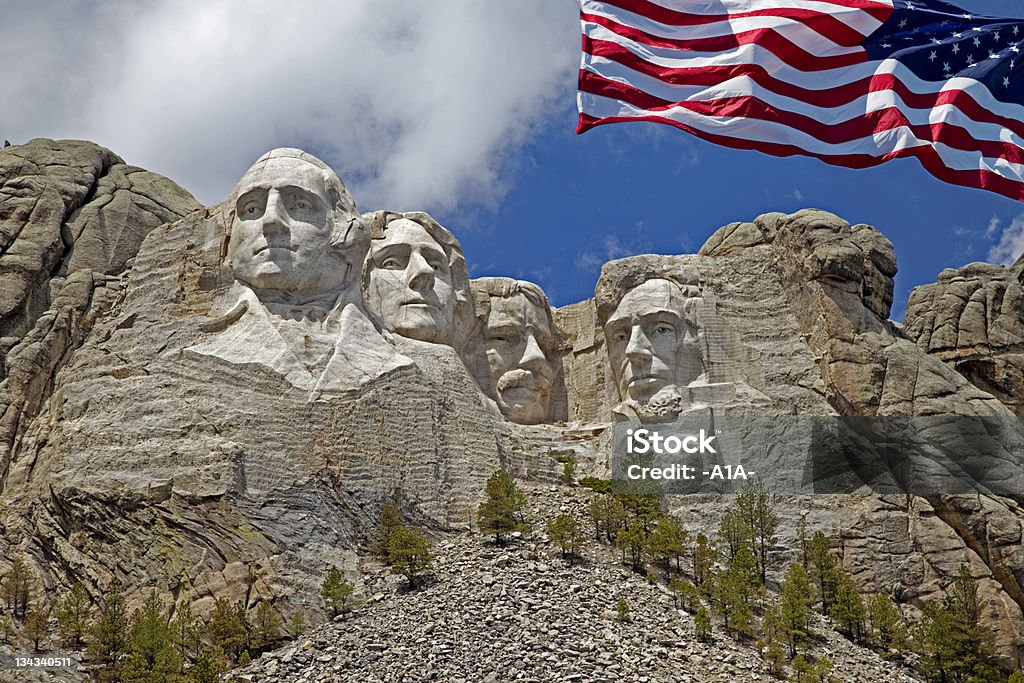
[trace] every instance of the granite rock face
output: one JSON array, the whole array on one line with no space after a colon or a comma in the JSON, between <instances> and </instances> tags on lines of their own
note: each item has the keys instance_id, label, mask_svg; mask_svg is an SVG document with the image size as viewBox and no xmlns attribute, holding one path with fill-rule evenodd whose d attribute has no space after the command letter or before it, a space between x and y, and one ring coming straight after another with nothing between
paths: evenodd
<instances>
[{"instance_id":1,"label":"granite rock face","mask_svg":"<svg viewBox=\"0 0 1024 683\"><path fill-rule=\"evenodd\" d=\"M273 150L256 162L223 205L201 208L169 181L126 166L111 153L86 143L37 142L0 151L0 227L7 242L0 260L4 362L0 512L0 558L23 552L47 590L82 579L95 596L116 576L138 597L152 586L206 614L215 597L270 602L285 617L316 593L328 564L341 566L357 581L382 502L396 499L411 522L449 540L469 527L487 477L501 466L524 480L557 482L566 456L577 462L577 476L608 476L613 425L626 418L684 416L1013 418L1021 395L1018 384L982 385L943 354L992 347L993 331L1011 328L1016 271L987 270L985 309L986 342L932 347L948 333L945 323L908 324L909 335L889 319L896 263L891 243L877 230L816 210L762 216L718 229L696 255L630 257L605 264L593 299L552 310L537 285L501 278L470 282L456 234L424 213L359 212L340 179L323 162L299 150ZM778 496L778 506L790 532L800 517L842 539L842 559L868 591L897 592L909 612L940 592L965 562L980 580L987 613L1007 661L1019 662L1024 641L1022 511L1013 500L991 496ZM708 495L664 500L696 530L713 531L727 499ZM936 288L912 301L909 311L941 310L963 330L979 329L978 315L943 304ZM791 558L795 540L784 535L777 553Z\"/></svg>"},{"instance_id":2,"label":"granite rock face","mask_svg":"<svg viewBox=\"0 0 1024 683\"><path fill-rule=\"evenodd\" d=\"M1007 267L983 263L973 263L958 269L948 269L940 273L936 283L915 288L910 297L905 318L905 330L921 349L955 369L974 385L998 398L1020 416L1024 416L1024 291L1021 284L1024 262L1019 261Z\"/></svg>"}]
</instances>

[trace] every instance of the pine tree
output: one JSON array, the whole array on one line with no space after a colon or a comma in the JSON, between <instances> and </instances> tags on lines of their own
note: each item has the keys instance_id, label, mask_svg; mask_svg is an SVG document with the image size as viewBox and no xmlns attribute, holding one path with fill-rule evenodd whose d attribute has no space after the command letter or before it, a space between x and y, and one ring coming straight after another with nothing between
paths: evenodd
<instances>
[{"instance_id":1,"label":"pine tree","mask_svg":"<svg viewBox=\"0 0 1024 683\"><path fill-rule=\"evenodd\" d=\"M193 615L190 603L186 600L177 608L174 618L171 623L171 631L174 642L183 663L189 659L194 661L198 659L202 646L204 623L198 618Z\"/></svg>"},{"instance_id":2,"label":"pine tree","mask_svg":"<svg viewBox=\"0 0 1024 683\"><path fill-rule=\"evenodd\" d=\"M404 519L398 504L394 501L386 501L382 506L378 521L377 529L378 539L373 549L376 554L382 558L386 558L391 536L398 529L404 527Z\"/></svg>"},{"instance_id":3,"label":"pine tree","mask_svg":"<svg viewBox=\"0 0 1024 683\"><path fill-rule=\"evenodd\" d=\"M84 642L84 638L89 626L90 612L89 598L85 588L80 582L76 582L65 596L57 601L54 612L58 622L58 632L65 647L80 648Z\"/></svg>"},{"instance_id":4,"label":"pine tree","mask_svg":"<svg viewBox=\"0 0 1024 683\"><path fill-rule=\"evenodd\" d=\"M28 565L22 556L17 556L12 560L11 567L0 583L0 594L14 618L20 620L25 620L32 596L32 576Z\"/></svg>"},{"instance_id":5,"label":"pine tree","mask_svg":"<svg viewBox=\"0 0 1024 683\"><path fill-rule=\"evenodd\" d=\"M648 540L648 550L655 561L661 561L667 571L671 572L673 559L677 571L681 571L681 558L684 552L688 538L688 533L682 526L678 518L671 515L663 515L658 518Z\"/></svg>"},{"instance_id":6,"label":"pine tree","mask_svg":"<svg viewBox=\"0 0 1024 683\"><path fill-rule=\"evenodd\" d=\"M837 575L835 560L830 551L831 541L821 530L815 532L809 543L808 552L810 567L809 573L817 588L823 614L829 614L836 587Z\"/></svg>"},{"instance_id":7,"label":"pine tree","mask_svg":"<svg viewBox=\"0 0 1024 683\"><path fill-rule=\"evenodd\" d=\"M756 566L756 561L749 547L744 546L739 549L728 568L716 574L714 597L714 603L716 610L722 618L725 629L738 638L753 635L753 604L760 587Z\"/></svg>"},{"instance_id":8,"label":"pine tree","mask_svg":"<svg viewBox=\"0 0 1024 683\"><path fill-rule=\"evenodd\" d=\"M760 583L765 586L767 579L767 571L770 566L770 554L777 541L777 531L779 524L779 517L772 507L769 495L762 482L748 483L737 497L735 503L736 508L747 530L752 551L756 560Z\"/></svg>"},{"instance_id":9,"label":"pine tree","mask_svg":"<svg viewBox=\"0 0 1024 683\"><path fill-rule=\"evenodd\" d=\"M89 653L99 666L95 674L100 681L117 681L120 677L120 661L122 656L128 652L130 639L128 617L120 581L114 578L104 595L99 608L99 613L92 625Z\"/></svg>"},{"instance_id":10,"label":"pine tree","mask_svg":"<svg viewBox=\"0 0 1024 683\"><path fill-rule=\"evenodd\" d=\"M353 605L354 585L346 580L341 571L333 565L328 568L327 574L321 585L321 597L330 617L333 618L339 615L347 615ZM405 531L405 527L400 527L390 533L390 539L394 539L401 531Z\"/></svg>"},{"instance_id":11,"label":"pine tree","mask_svg":"<svg viewBox=\"0 0 1024 683\"><path fill-rule=\"evenodd\" d=\"M430 551L431 545L427 539L413 529L403 528L392 534L388 555L388 562L392 568L392 572L406 577L410 588L415 588L420 579L431 567L434 556Z\"/></svg>"},{"instance_id":12,"label":"pine tree","mask_svg":"<svg viewBox=\"0 0 1024 683\"><path fill-rule=\"evenodd\" d=\"M269 649L281 639L281 621L268 601L261 600L258 604L253 620L253 631L252 635L253 647L258 651Z\"/></svg>"},{"instance_id":13,"label":"pine tree","mask_svg":"<svg viewBox=\"0 0 1024 683\"><path fill-rule=\"evenodd\" d=\"M708 597L711 593L711 586L710 579L719 554L717 544L709 539L703 533L699 533L696 538L693 556L693 574L695 585Z\"/></svg>"},{"instance_id":14,"label":"pine tree","mask_svg":"<svg viewBox=\"0 0 1024 683\"><path fill-rule=\"evenodd\" d=\"M122 683L161 683L180 671L182 667L181 654L174 648L174 636L165 613L163 601L156 591L152 591L141 608L132 612L129 656L124 665L121 677Z\"/></svg>"},{"instance_id":15,"label":"pine tree","mask_svg":"<svg viewBox=\"0 0 1024 683\"><path fill-rule=\"evenodd\" d=\"M837 569L834 601L831 607L830 616L837 625L840 631L855 642L863 641L867 611L860 593L849 574L844 571Z\"/></svg>"},{"instance_id":16,"label":"pine tree","mask_svg":"<svg viewBox=\"0 0 1024 683\"><path fill-rule=\"evenodd\" d=\"M48 636L49 632L49 611L41 605L37 605L30 608L27 613L24 622L25 635L33 642L34 652L40 652L40 642Z\"/></svg>"},{"instance_id":17,"label":"pine tree","mask_svg":"<svg viewBox=\"0 0 1024 683\"><path fill-rule=\"evenodd\" d=\"M673 577L669 583L669 588L673 596L674 605L677 609L681 607L692 614L700 606L700 597L697 588L689 581L681 577Z\"/></svg>"},{"instance_id":18,"label":"pine tree","mask_svg":"<svg viewBox=\"0 0 1024 683\"><path fill-rule=\"evenodd\" d=\"M288 632L290 637L294 640L304 633L306 625L304 613L301 610L294 613L288 623Z\"/></svg>"},{"instance_id":19,"label":"pine tree","mask_svg":"<svg viewBox=\"0 0 1024 683\"><path fill-rule=\"evenodd\" d=\"M525 495L507 472L499 470L488 479L485 489L486 500L478 507L478 525L481 531L495 536L495 542L500 545L505 542L505 535L517 531L525 531L528 527L525 516L525 509L527 504Z\"/></svg>"},{"instance_id":20,"label":"pine tree","mask_svg":"<svg viewBox=\"0 0 1024 683\"><path fill-rule=\"evenodd\" d=\"M791 564L786 572L780 596L779 613L783 634L784 641L788 644L791 657L796 657L797 649L809 640L810 633L811 613L810 582L806 572L800 564Z\"/></svg>"},{"instance_id":21,"label":"pine tree","mask_svg":"<svg viewBox=\"0 0 1024 683\"><path fill-rule=\"evenodd\" d=\"M712 624L710 616L705 607L700 607L694 617L694 622L695 634L698 640L702 642L710 642L712 634Z\"/></svg>"},{"instance_id":22,"label":"pine tree","mask_svg":"<svg viewBox=\"0 0 1024 683\"><path fill-rule=\"evenodd\" d=\"M629 620L629 616L630 608L624 597L620 597L616 605L616 610L617 620L620 622L625 622Z\"/></svg>"},{"instance_id":23,"label":"pine tree","mask_svg":"<svg viewBox=\"0 0 1024 683\"><path fill-rule=\"evenodd\" d=\"M250 628L244 606L241 602L233 603L226 597L220 597L215 599L214 605L209 618L207 629L209 640L227 657L233 662L238 662L241 657L247 650L249 643L249 634Z\"/></svg>"},{"instance_id":24,"label":"pine tree","mask_svg":"<svg viewBox=\"0 0 1024 683\"><path fill-rule=\"evenodd\" d=\"M634 571L640 571L643 566L643 558L647 540L647 536L642 523L638 521L632 521L616 536L616 544L621 550L623 563L627 562L627 555L631 566Z\"/></svg>"},{"instance_id":25,"label":"pine tree","mask_svg":"<svg viewBox=\"0 0 1024 683\"><path fill-rule=\"evenodd\" d=\"M187 683L220 683L220 678L224 668L223 664L215 652L210 648L204 646L196 657L195 662L186 672L185 676Z\"/></svg>"},{"instance_id":26,"label":"pine tree","mask_svg":"<svg viewBox=\"0 0 1024 683\"><path fill-rule=\"evenodd\" d=\"M734 501L726 510L720 522L718 536L727 562L731 562L740 549L750 543L751 531Z\"/></svg>"},{"instance_id":27,"label":"pine tree","mask_svg":"<svg viewBox=\"0 0 1024 683\"><path fill-rule=\"evenodd\" d=\"M813 666L810 661L801 654L797 654L792 660L791 664L795 677L796 683L803 683L809 680L813 670Z\"/></svg>"},{"instance_id":28,"label":"pine tree","mask_svg":"<svg viewBox=\"0 0 1024 683\"><path fill-rule=\"evenodd\" d=\"M589 505L590 515L595 527L595 540L601 540L602 533L609 544L614 542L615 537L624 525L628 516L627 511L618 498L608 494L600 494L591 498Z\"/></svg>"},{"instance_id":29,"label":"pine tree","mask_svg":"<svg viewBox=\"0 0 1024 683\"><path fill-rule=\"evenodd\" d=\"M561 514L556 517L547 521L547 531L549 539L560 549L561 555L572 565L577 554L577 549L583 538L582 528L575 518L567 514Z\"/></svg>"},{"instance_id":30,"label":"pine tree","mask_svg":"<svg viewBox=\"0 0 1024 683\"><path fill-rule=\"evenodd\" d=\"M1024 683L1024 672L1018 670L1011 673L1006 683Z\"/></svg>"},{"instance_id":31,"label":"pine tree","mask_svg":"<svg viewBox=\"0 0 1024 683\"><path fill-rule=\"evenodd\" d=\"M890 598L883 594L876 594L871 603L870 610L870 619L873 638L878 645L887 649L893 649L900 653L906 646L907 632L901 616Z\"/></svg>"},{"instance_id":32,"label":"pine tree","mask_svg":"<svg viewBox=\"0 0 1024 683\"><path fill-rule=\"evenodd\" d=\"M825 657L819 657L815 662L813 668L813 673L816 677L819 683L828 683L833 666L830 660Z\"/></svg>"},{"instance_id":33,"label":"pine tree","mask_svg":"<svg viewBox=\"0 0 1024 683\"><path fill-rule=\"evenodd\" d=\"M776 641L771 641L767 646L765 650L765 658L772 674L778 677L783 673L785 661L786 661L785 652L780 644Z\"/></svg>"},{"instance_id":34,"label":"pine tree","mask_svg":"<svg viewBox=\"0 0 1024 683\"><path fill-rule=\"evenodd\" d=\"M0 634L2 634L3 642L5 645L10 643L10 638L15 632L13 619L8 614L0 615Z\"/></svg>"},{"instance_id":35,"label":"pine tree","mask_svg":"<svg viewBox=\"0 0 1024 683\"><path fill-rule=\"evenodd\" d=\"M651 532L654 522L661 514L661 501L658 496L646 494L627 494L616 496L633 520L641 525L645 536Z\"/></svg>"},{"instance_id":36,"label":"pine tree","mask_svg":"<svg viewBox=\"0 0 1024 683\"><path fill-rule=\"evenodd\" d=\"M977 591L977 585L965 564L961 565L959 573L941 604L934 601L925 605L920 623L915 630L915 643L922 656L921 662L922 668L931 681L983 681L994 680L998 673L995 663L991 631L980 622L981 606Z\"/></svg>"}]
</instances>

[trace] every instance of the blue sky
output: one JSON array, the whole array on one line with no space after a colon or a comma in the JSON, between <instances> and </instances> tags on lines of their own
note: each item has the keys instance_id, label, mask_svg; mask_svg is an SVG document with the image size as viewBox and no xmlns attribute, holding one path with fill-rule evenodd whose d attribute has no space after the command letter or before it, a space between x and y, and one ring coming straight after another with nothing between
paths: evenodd
<instances>
[{"instance_id":1,"label":"blue sky","mask_svg":"<svg viewBox=\"0 0 1024 683\"><path fill-rule=\"evenodd\" d=\"M223 200L250 163L272 146L302 146L337 168L362 209L428 210L460 238L473 276L509 275L538 282L557 306L591 297L602 261L644 252L693 253L719 226L768 212L814 207L831 210L851 222L875 225L893 241L899 262L893 318L900 321L911 288L934 281L940 270L978 260L1008 260L1024 249L1024 206L997 195L938 182L911 160L897 160L874 169L851 171L803 158L777 158L714 146L665 126L643 123L609 125L575 136L575 75L579 62L579 28L574 0L341 0L336 3L295 2L287 14L273 1L156 0L135 6L113 0L25 3L0 1L6 25L19 27L0 44L0 62L20 65L1 75L0 137L21 143L32 137L83 138L105 144L131 163L168 175L209 205ZM1011 0L964 0L958 4L975 13L1024 17L1024 7Z\"/></svg>"}]
</instances>

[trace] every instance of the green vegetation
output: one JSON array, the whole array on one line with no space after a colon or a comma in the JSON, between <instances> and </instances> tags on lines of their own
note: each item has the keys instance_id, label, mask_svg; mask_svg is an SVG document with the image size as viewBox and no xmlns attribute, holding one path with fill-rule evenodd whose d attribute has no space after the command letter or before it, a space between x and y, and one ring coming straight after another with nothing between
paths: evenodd
<instances>
[{"instance_id":1,"label":"green vegetation","mask_svg":"<svg viewBox=\"0 0 1024 683\"><path fill-rule=\"evenodd\" d=\"M895 605L887 595L877 594L873 599L870 605L870 613L871 635L874 641L878 646L887 650L894 650L898 653L905 649L907 640L907 631L904 622Z\"/></svg>"},{"instance_id":2,"label":"green vegetation","mask_svg":"<svg viewBox=\"0 0 1024 683\"><path fill-rule=\"evenodd\" d=\"M581 526L575 518L567 514L561 514L556 517L547 521L547 531L549 539L560 549L561 555L571 566L576 559L579 546L582 542L584 534Z\"/></svg>"},{"instance_id":3,"label":"green vegetation","mask_svg":"<svg viewBox=\"0 0 1024 683\"><path fill-rule=\"evenodd\" d=\"M331 618L341 615L345 617L354 605L354 585L346 580L341 571L333 565L328 568L327 574L321 585L320 593L325 608ZM394 530L389 533L389 539L395 535Z\"/></svg>"},{"instance_id":4,"label":"green vegetation","mask_svg":"<svg viewBox=\"0 0 1024 683\"><path fill-rule=\"evenodd\" d=\"M395 531L390 537L387 559L393 573L400 574L406 578L410 588L415 588L424 576L432 567L434 556L431 552L431 544L424 536L412 529L402 527Z\"/></svg>"},{"instance_id":5,"label":"green vegetation","mask_svg":"<svg viewBox=\"0 0 1024 683\"><path fill-rule=\"evenodd\" d=\"M15 619L23 621L26 617L32 598L32 590L33 578L27 563L22 556L17 556L12 560L11 567L0 583L0 596L9 611Z\"/></svg>"},{"instance_id":6,"label":"green vegetation","mask_svg":"<svg viewBox=\"0 0 1024 683\"><path fill-rule=\"evenodd\" d=\"M961 565L958 576L948 590L944 600L926 603L921 621L914 631L915 648L921 655L921 667L929 681L948 681L972 683L1001 680L1001 675L995 663L992 631L980 623L981 607L977 586L966 565Z\"/></svg>"},{"instance_id":7,"label":"green vegetation","mask_svg":"<svg viewBox=\"0 0 1024 683\"><path fill-rule=\"evenodd\" d=\"M620 597L616 605L616 617L619 622L625 622L629 620L629 615L630 609L628 604L624 597Z\"/></svg>"},{"instance_id":8,"label":"green vegetation","mask_svg":"<svg viewBox=\"0 0 1024 683\"><path fill-rule=\"evenodd\" d=\"M486 500L478 507L478 526L482 532L494 535L496 544L503 545L507 535L517 531L524 531L529 529L525 514L526 502L525 494L518 487L507 472L499 470L488 479L485 488Z\"/></svg>"},{"instance_id":9,"label":"green vegetation","mask_svg":"<svg viewBox=\"0 0 1024 683\"><path fill-rule=\"evenodd\" d=\"M695 636L702 642L710 642L712 635L712 624L710 616L706 608L701 607L695 615L694 620Z\"/></svg>"},{"instance_id":10,"label":"green vegetation","mask_svg":"<svg viewBox=\"0 0 1024 683\"><path fill-rule=\"evenodd\" d=\"M64 647L79 648L83 645L90 619L90 605L88 595L84 587L80 582L76 582L62 599L57 599L55 607L55 614L58 624L58 632Z\"/></svg>"}]
</instances>

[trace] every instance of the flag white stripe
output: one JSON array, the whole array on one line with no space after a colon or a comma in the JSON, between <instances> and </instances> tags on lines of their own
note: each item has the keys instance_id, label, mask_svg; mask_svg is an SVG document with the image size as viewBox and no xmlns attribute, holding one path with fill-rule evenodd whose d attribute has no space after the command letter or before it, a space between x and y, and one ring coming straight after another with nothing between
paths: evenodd
<instances>
[{"instance_id":1,"label":"flag white stripe","mask_svg":"<svg viewBox=\"0 0 1024 683\"><path fill-rule=\"evenodd\" d=\"M603 60L600 70L591 70L605 78L630 85L651 95L672 102L692 102L734 97L752 96L779 109L807 116L820 121L834 121L840 123L869 112L894 107L902 112L911 124L917 125L944 122L967 128L975 137L1012 143L1024 148L1024 139L998 124L976 121L953 104L922 108L912 106L893 90L880 90L868 93L846 104L834 107L819 106L806 100L781 95L766 88L747 76L734 77L712 86L674 86L609 60ZM914 75L901 64L896 62L897 67L891 72L901 79ZM971 79L961 79L979 85Z\"/></svg>"},{"instance_id":2,"label":"flag white stripe","mask_svg":"<svg viewBox=\"0 0 1024 683\"><path fill-rule=\"evenodd\" d=\"M711 15L726 13L734 14L751 11L751 0L650 0L651 4L660 6L668 10L692 14ZM839 0L757 0L757 9L785 9L794 7L827 13L833 13L850 10L849 4ZM892 9L892 0L870 0L870 4L882 9ZM582 0L581 4L585 7L607 4L598 0Z\"/></svg>"},{"instance_id":3,"label":"flag white stripe","mask_svg":"<svg viewBox=\"0 0 1024 683\"><path fill-rule=\"evenodd\" d=\"M645 61L659 67L692 69L749 64L756 64L772 75L775 80L809 90L830 90L876 75L892 75L914 93L923 94L960 90L969 93L981 106L1002 116L1024 121L1024 106L997 100L983 83L971 78L954 77L946 81L927 81L920 78L898 60L892 59L865 62L823 71L801 71L790 66L771 51L756 44L743 45L726 53L682 53L690 56L672 59L669 54L680 55L679 51L664 50L658 55L641 53L649 48L624 38L597 25L593 33L594 37L616 43L632 52ZM666 100L681 101L688 97L669 94L677 88L682 93L693 86L674 85L633 70L612 60L583 52L583 65L602 76L610 69L621 69L614 72L615 79L628 83ZM646 84L656 83L660 89L656 91L636 84L642 78Z\"/></svg>"},{"instance_id":4,"label":"flag white stripe","mask_svg":"<svg viewBox=\"0 0 1024 683\"><path fill-rule=\"evenodd\" d=\"M666 25L638 14L617 8L610 10L588 7L587 14L601 16L617 23L636 28L654 36L674 40L682 39L687 40L725 36L747 31L772 28L782 33L795 42L801 35L806 34L810 38L823 36L806 24L798 20L786 17L769 15L723 19L712 23L681 27ZM847 9L842 18L842 22L866 37L883 24L866 12ZM833 46L838 47L834 42L830 41Z\"/></svg>"},{"instance_id":5,"label":"flag white stripe","mask_svg":"<svg viewBox=\"0 0 1024 683\"><path fill-rule=\"evenodd\" d=\"M959 150L943 144L917 138L910 129L903 127L838 144L824 142L799 129L781 123L741 117L705 116L681 107L677 107L655 113L635 107L627 103L580 92L580 109L588 114L599 118L612 117L644 117L653 115L684 124L702 132L742 140L794 146L813 154L827 156L864 155L876 157L909 148L923 146L933 146L946 166L955 170L994 170L1005 177L1018 181L1024 179L1024 165L984 156L978 152Z\"/></svg>"}]
</instances>

